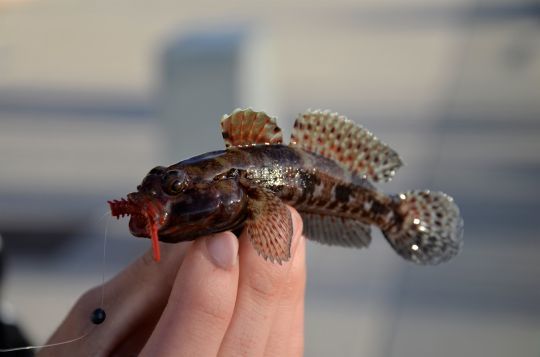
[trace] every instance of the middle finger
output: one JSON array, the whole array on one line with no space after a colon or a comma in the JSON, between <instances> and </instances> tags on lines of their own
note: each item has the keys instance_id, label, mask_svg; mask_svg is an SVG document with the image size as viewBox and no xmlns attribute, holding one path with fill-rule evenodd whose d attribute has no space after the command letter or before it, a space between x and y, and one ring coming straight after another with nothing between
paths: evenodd
<instances>
[{"instance_id":1,"label":"middle finger","mask_svg":"<svg viewBox=\"0 0 540 357\"><path fill-rule=\"evenodd\" d=\"M273 320L273 316L277 309L282 289L285 283L291 266L291 262L295 257L295 253L301 233L301 218L295 210L291 210L294 230L293 240L291 246L291 259L282 265L274 264L265 260L257 254L250 241L245 229L239 240L240 246L239 256L240 260L240 273L237 300L233 316L227 332L223 340L220 350L219 356L259 356L263 354Z\"/></svg>"}]
</instances>

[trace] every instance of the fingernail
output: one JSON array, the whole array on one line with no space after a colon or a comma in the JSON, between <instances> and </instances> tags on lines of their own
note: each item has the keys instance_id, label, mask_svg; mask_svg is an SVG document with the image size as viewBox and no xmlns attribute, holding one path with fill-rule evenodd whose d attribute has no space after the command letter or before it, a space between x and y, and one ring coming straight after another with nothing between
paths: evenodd
<instances>
[{"instance_id":1,"label":"fingernail","mask_svg":"<svg viewBox=\"0 0 540 357\"><path fill-rule=\"evenodd\" d=\"M216 266L222 269L227 270L231 268L236 264L238 252L238 240L233 234L228 233L224 234L217 234L207 238L206 242L207 250L212 261Z\"/></svg>"}]
</instances>

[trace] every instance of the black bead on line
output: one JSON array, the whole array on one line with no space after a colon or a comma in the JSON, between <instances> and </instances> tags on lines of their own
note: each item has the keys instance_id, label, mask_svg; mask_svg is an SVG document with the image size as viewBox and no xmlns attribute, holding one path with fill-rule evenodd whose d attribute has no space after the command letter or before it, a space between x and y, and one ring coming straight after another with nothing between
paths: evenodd
<instances>
[{"instance_id":1,"label":"black bead on line","mask_svg":"<svg viewBox=\"0 0 540 357\"><path fill-rule=\"evenodd\" d=\"M96 308L92 313L90 318L92 323L98 325L104 322L106 318L106 314L104 310L101 308Z\"/></svg>"}]
</instances>

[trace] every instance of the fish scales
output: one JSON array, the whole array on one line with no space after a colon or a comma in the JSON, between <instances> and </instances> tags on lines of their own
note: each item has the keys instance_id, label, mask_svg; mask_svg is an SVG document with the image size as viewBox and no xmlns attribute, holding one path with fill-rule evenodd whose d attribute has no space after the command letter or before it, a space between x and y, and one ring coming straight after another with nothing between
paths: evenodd
<instances>
[{"instance_id":1,"label":"fish scales","mask_svg":"<svg viewBox=\"0 0 540 357\"><path fill-rule=\"evenodd\" d=\"M246 169L247 177L275 192L285 202L293 206L300 212L339 217L359 219L368 224L387 225L392 223L388 216L391 211L389 207L394 203L389 197L379 192L373 186L366 184L351 184L351 175L334 162L323 157L298 149L285 146L271 145L271 146L239 148L249 153L248 157L254 159L249 168L243 167L238 168Z\"/></svg>"},{"instance_id":2,"label":"fish scales","mask_svg":"<svg viewBox=\"0 0 540 357\"><path fill-rule=\"evenodd\" d=\"M396 252L404 258L420 264L435 264L448 260L458 252L462 244L463 222L458 209L452 198L443 193L418 190L389 195L375 188L374 182L390 180L402 163L398 154L368 131L338 114L325 111L307 111L296 119L289 145L283 144L281 131L274 119L263 113L244 108L225 116L221 122L226 149L202 154L167 167L156 167L149 172L136 192L128 194L127 199L109 201L113 216L131 215L130 228L133 235L152 239L156 259L160 259L158 241L171 243L195 239L201 235L227 230L247 229L249 238L257 252L266 259L280 263L290 258L290 243L292 236L292 223L287 204L295 207L304 219L304 232L308 238L326 244L353 247L367 247L371 239L371 226L378 227Z\"/></svg>"},{"instance_id":3,"label":"fish scales","mask_svg":"<svg viewBox=\"0 0 540 357\"><path fill-rule=\"evenodd\" d=\"M237 170L250 180L274 192L278 197L302 212L346 218L358 218L368 224L385 225L392 224L387 207L392 204L392 200L369 185L352 185L351 180L351 174L342 169L338 164L326 158L312 154L303 150L282 145L262 145L236 148L213 152L175 165L176 168L183 168L188 172L198 175L202 173L208 178L215 178L233 169Z\"/></svg>"}]
</instances>

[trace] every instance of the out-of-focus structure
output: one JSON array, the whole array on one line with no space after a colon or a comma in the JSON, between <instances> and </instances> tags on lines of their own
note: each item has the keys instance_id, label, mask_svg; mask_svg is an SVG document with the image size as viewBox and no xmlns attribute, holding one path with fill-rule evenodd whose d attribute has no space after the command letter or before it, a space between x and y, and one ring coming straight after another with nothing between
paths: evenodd
<instances>
[{"instance_id":1,"label":"out-of-focus structure","mask_svg":"<svg viewBox=\"0 0 540 357\"><path fill-rule=\"evenodd\" d=\"M245 1L210 4L157 0L150 4L103 1L0 1L0 228L8 257L1 298L11 305L17 319L35 343L43 342L81 292L100 282L100 264L106 200L133 188L151 167L222 147L218 119L236 106L252 106L278 116L284 129L289 127L297 113L310 107L335 110L364 125L397 150L407 164L384 191L429 187L449 192L459 202L465 221L465 247L461 255L448 264L435 267L417 267L400 260L377 232L369 250L353 251L310 244L306 320L306 356L537 356L540 349L540 233L535 217L540 199L540 100L540 8L534 1L425 1L316 1L304 4L281 1L257 4ZM111 226L108 274L113 274L149 246L146 241L130 238L124 221Z\"/></svg>"}]
</instances>

